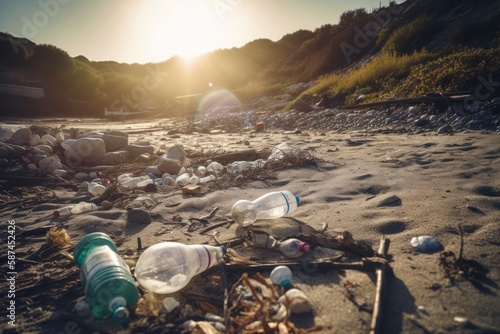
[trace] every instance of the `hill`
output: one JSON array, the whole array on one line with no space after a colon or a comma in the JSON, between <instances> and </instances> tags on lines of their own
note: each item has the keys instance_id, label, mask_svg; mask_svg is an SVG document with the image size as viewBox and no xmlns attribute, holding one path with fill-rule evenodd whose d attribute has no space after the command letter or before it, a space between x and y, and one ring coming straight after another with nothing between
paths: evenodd
<instances>
[{"instance_id":1,"label":"hill","mask_svg":"<svg viewBox=\"0 0 500 334\"><path fill-rule=\"evenodd\" d=\"M369 101L391 96L415 96L427 91L474 89L481 74L495 81L499 74L500 16L496 0L409 0L400 4L392 3L369 14L364 8L343 13L338 24L327 24L313 31L301 30L289 34L277 41L258 39L238 48L216 50L189 61L176 57L154 64L128 64L113 62L93 62L82 56L72 58L64 51L49 45L37 45L25 39L0 33L1 67L0 83L11 83L16 76L32 77L37 79L23 81L44 81L47 102L60 113L72 115L98 115L104 109L140 109L147 106L166 110L166 115L179 108L174 97L204 93L217 87L229 89L241 100L280 93L284 87L300 82L316 82L300 96L305 98L322 94L343 94L349 103L362 93ZM13 104L0 92L0 98L9 101L1 107L0 114L9 114Z\"/></svg>"}]
</instances>

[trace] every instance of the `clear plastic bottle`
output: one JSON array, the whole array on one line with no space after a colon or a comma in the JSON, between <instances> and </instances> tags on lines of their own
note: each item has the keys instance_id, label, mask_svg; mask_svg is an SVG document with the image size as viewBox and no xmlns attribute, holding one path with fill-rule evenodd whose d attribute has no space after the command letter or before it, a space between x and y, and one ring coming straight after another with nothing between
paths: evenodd
<instances>
[{"instance_id":1,"label":"clear plastic bottle","mask_svg":"<svg viewBox=\"0 0 500 334\"><path fill-rule=\"evenodd\" d=\"M281 191L277 192L270 192L252 201L244 200L240 200L233 204L231 211L232 216L237 223L244 226L249 225L259 219L272 219L281 217L293 213L296 209L299 201L299 197L295 196L289 191Z\"/></svg>"},{"instance_id":2,"label":"clear plastic bottle","mask_svg":"<svg viewBox=\"0 0 500 334\"><path fill-rule=\"evenodd\" d=\"M292 272L289 267L285 266L276 266L272 271L270 275L270 278L272 282L276 285L282 286L285 290L286 291L292 288L293 287L291 282L292 278Z\"/></svg>"},{"instance_id":3,"label":"clear plastic bottle","mask_svg":"<svg viewBox=\"0 0 500 334\"><path fill-rule=\"evenodd\" d=\"M284 241L280 243L279 248L280 251L286 256L292 258L300 257L303 254L310 251L310 246L307 242L303 242L297 239L292 238Z\"/></svg>"},{"instance_id":4,"label":"clear plastic bottle","mask_svg":"<svg viewBox=\"0 0 500 334\"><path fill-rule=\"evenodd\" d=\"M73 209L74 205L71 205L64 207L60 209L54 211L53 214L55 218L61 217L68 216L72 214L71 211Z\"/></svg>"},{"instance_id":5,"label":"clear plastic bottle","mask_svg":"<svg viewBox=\"0 0 500 334\"><path fill-rule=\"evenodd\" d=\"M79 214L88 212L95 211L98 209L97 205L93 203L81 202L80 202L71 209L71 214Z\"/></svg>"},{"instance_id":6,"label":"clear plastic bottle","mask_svg":"<svg viewBox=\"0 0 500 334\"><path fill-rule=\"evenodd\" d=\"M226 251L225 247L220 247L205 245L187 245L175 242L163 242L149 247L139 258L136 264L135 270L135 274L139 284L149 291L160 294L169 294L179 291L187 285L193 276L197 275L218 264L223 262L223 255Z\"/></svg>"},{"instance_id":7,"label":"clear plastic bottle","mask_svg":"<svg viewBox=\"0 0 500 334\"><path fill-rule=\"evenodd\" d=\"M129 312L127 307L134 304L138 301L138 289L127 265L120 257L117 253L117 248L109 236L103 233L97 232L86 235L81 239L75 247L74 256L76 264L81 270L82 285L85 291L88 303L92 310L93 315L98 319L102 319L112 315L114 322L121 323L128 321Z\"/></svg>"},{"instance_id":8,"label":"clear plastic bottle","mask_svg":"<svg viewBox=\"0 0 500 334\"><path fill-rule=\"evenodd\" d=\"M206 168L208 173L210 173L218 175L222 173L224 169L224 167L219 163L215 161L213 161Z\"/></svg>"}]
</instances>

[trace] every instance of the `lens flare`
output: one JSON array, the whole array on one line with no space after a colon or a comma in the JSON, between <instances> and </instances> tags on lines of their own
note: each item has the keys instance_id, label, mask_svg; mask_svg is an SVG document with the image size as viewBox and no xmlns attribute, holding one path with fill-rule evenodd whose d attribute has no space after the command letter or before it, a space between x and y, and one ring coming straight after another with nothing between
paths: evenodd
<instances>
[{"instance_id":1,"label":"lens flare","mask_svg":"<svg viewBox=\"0 0 500 334\"><path fill-rule=\"evenodd\" d=\"M226 110L241 104L237 97L233 93L226 89L215 89L206 94L201 100L198 106L198 112L204 113L211 112Z\"/></svg>"}]
</instances>

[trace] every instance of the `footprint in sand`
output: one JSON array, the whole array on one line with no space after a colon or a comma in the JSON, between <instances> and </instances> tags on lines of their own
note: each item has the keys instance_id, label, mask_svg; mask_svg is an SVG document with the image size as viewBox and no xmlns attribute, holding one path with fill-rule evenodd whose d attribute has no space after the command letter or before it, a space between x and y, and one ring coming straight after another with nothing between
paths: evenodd
<instances>
[{"instance_id":1,"label":"footprint in sand","mask_svg":"<svg viewBox=\"0 0 500 334\"><path fill-rule=\"evenodd\" d=\"M490 197L500 197L500 188L496 187L488 186L479 186L474 189L474 192L480 195Z\"/></svg>"},{"instance_id":2,"label":"footprint in sand","mask_svg":"<svg viewBox=\"0 0 500 334\"><path fill-rule=\"evenodd\" d=\"M394 220L396 221L388 221L380 223L375 228L378 232L384 235L391 235L400 233L406 230L408 224L402 221Z\"/></svg>"}]
</instances>

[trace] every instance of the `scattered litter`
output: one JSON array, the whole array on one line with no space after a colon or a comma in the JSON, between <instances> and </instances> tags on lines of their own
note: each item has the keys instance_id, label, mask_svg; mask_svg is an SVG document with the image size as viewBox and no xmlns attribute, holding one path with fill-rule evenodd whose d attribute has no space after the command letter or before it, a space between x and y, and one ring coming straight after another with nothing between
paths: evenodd
<instances>
[{"instance_id":1,"label":"scattered litter","mask_svg":"<svg viewBox=\"0 0 500 334\"><path fill-rule=\"evenodd\" d=\"M437 240L434 238L430 236L420 236L416 237L413 237L410 242L412 246L416 248L418 251L426 253L433 253L442 250L443 248L442 244Z\"/></svg>"}]
</instances>

